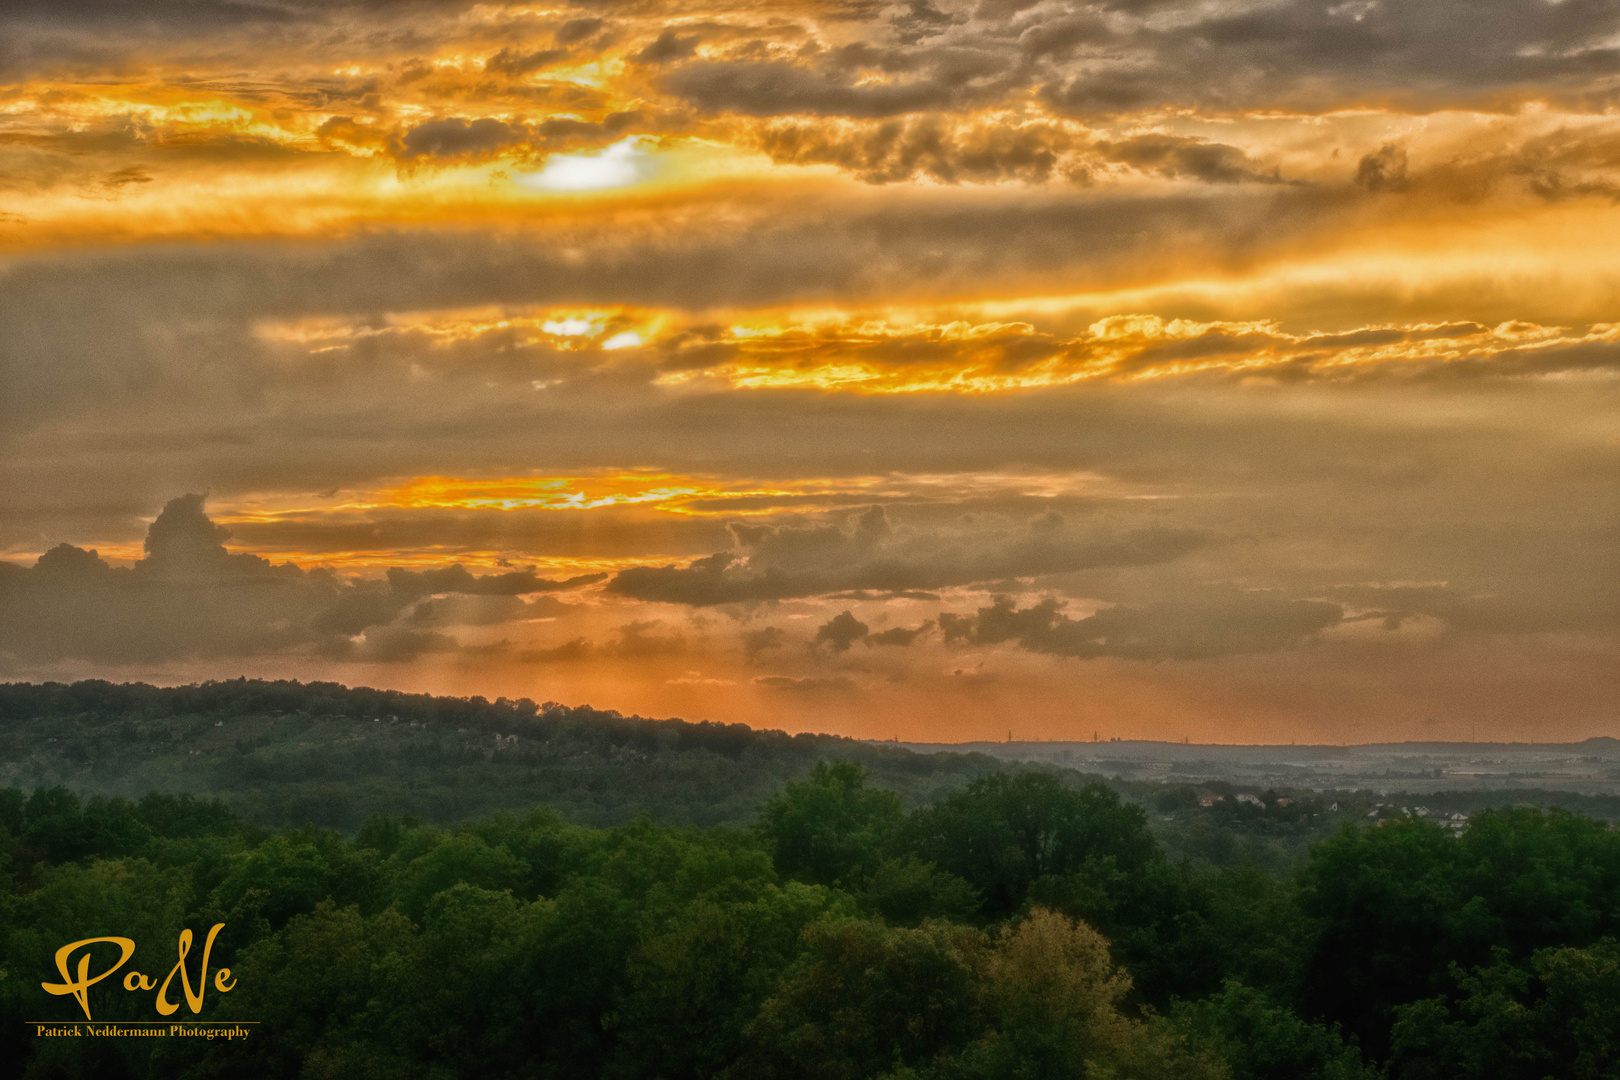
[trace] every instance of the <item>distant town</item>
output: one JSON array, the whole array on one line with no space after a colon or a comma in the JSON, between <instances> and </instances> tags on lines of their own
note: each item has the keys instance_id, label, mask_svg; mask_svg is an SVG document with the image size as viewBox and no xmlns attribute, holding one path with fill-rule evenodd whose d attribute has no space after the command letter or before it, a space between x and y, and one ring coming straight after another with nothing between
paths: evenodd
<instances>
[{"instance_id":1,"label":"distant town","mask_svg":"<svg viewBox=\"0 0 1620 1080\"><path fill-rule=\"evenodd\" d=\"M1558 790L1590 795L1620 795L1620 739L1598 736L1575 744L1412 742L1342 746L1324 745L1246 746L1115 740L1092 742L979 742L958 744L898 743L915 752L976 752L1011 761L1044 762L1124 780L1196 784L1215 781L1266 788L1289 789L1398 791L1417 794L1473 790Z\"/></svg>"}]
</instances>

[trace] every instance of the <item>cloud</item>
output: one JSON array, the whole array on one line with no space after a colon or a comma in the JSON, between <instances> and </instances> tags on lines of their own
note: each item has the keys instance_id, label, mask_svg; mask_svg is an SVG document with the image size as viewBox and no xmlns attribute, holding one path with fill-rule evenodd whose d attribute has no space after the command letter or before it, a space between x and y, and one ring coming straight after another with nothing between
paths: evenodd
<instances>
[{"instance_id":1,"label":"cloud","mask_svg":"<svg viewBox=\"0 0 1620 1080\"><path fill-rule=\"evenodd\" d=\"M393 148L394 157L406 162L427 158L442 160L478 160L494 157L513 147L521 145L528 139L528 131L500 120L490 118L466 119L459 116L425 122L403 131Z\"/></svg>"},{"instance_id":2,"label":"cloud","mask_svg":"<svg viewBox=\"0 0 1620 1080\"><path fill-rule=\"evenodd\" d=\"M559 580L542 578L531 570L476 576L457 563L448 567L425 571L415 571L391 567L387 572L388 585L398 594L409 597L446 593L473 595L510 597L575 589L607 579L607 573L595 573Z\"/></svg>"},{"instance_id":3,"label":"cloud","mask_svg":"<svg viewBox=\"0 0 1620 1080\"><path fill-rule=\"evenodd\" d=\"M484 60L485 70L516 77L527 75L562 61L570 55L567 49L543 49L525 53L508 47L502 49Z\"/></svg>"},{"instance_id":4,"label":"cloud","mask_svg":"<svg viewBox=\"0 0 1620 1080\"><path fill-rule=\"evenodd\" d=\"M655 619L627 623L618 628L619 638L603 647L610 655L626 659L638 659L661 656L676 655L686 652L688 646L685 638L679 631L666 634L654 633L664 625Z\"/></svg>"},{"instance_id":5,"label":"cloud","mask_svg":"<svg viewBox=\"0 0 1620 1080\"><path fill-rule=\"evenodd\" d=\"M1326 112L1355 105L1389 105L1416 110L1541 95L1590 108L1614 99L1615 83L1596 74L1615 52L1609 41L1620 19L1609 5L1587 4L1565 10L1533 0L1492 0L1466 9L1422 10L1399 4L1348 4L1327 0L1289 0L1261 8L1208 7L1169 26L1140 16L1117 19L1088 63L1056 64L1043 70L1041 92L1050 105L1081 115L1104 115L1171 105L1221 112L1284 106L1298 111Z\"/></svg>"},{"instance_id":6,"label":"cloud","mask_svg":"<svg viewBox=\"0 0 1620 1080\"><path fill-rule=\"evenodd\" d=\"M1282 183L1277 169L1266 170L1239 148L1198 138L1150 133L1115 142L1102 141L1094 144L1095 150L1108 160L1129 165L1144 172L1154 172L1171 179L1194 179L1209 183L1231 184L1245 182Z\"/></svg>"},{"instance_id":7,"label":"cloud","mask_svg":"<svg viewBox=\"0 0 1620 1080\"><path fill-rule=\"evenodd\" d=\"M814 648L824 645L833 652L838 653L847 652L853 643L867 637L869 633L869 627L855 618L850 612L846 610L818 628L812 646Z\"/></svg>"},{"instance_id":8,"label":"cloud","mask_svg":"<svg viewBox=\"0 0 1620 1080\"><path fill-rule=\"evenodd\" d=\"M515 653L516 660L526 663L576 663L586 661L636 661L681 655L689 652L689 642L679 631L658 633L665 625L657 620L638 620L617 626L617 638L604 642L593 642L584 637L578 637L556 646L523 649Z\"/></svg>"},{"instance_id":9,"label":"cloud","mask_svg":"<svg viewBox=\"0 0 1620 1080\"><path fill-rule=\"evenodd\" d=\"M382 145L401 166L471 163L506 158L525 165L534 165L555 151L601 150L624 136L625 131L646 119L638 110L607 113L599 122L557 115L543 120L448 117L431 120L389 132L354 123L350 117L334 117L319 128L322 137L340 139L358 145ZM498 53L488 63L500 62L504 73L528 63L540 64L549 52L502 60Z\"/></svg>"},{"instance_id":10,"label":"cloud","mask_svg":"<svg viewBox=\"0 0 1620 1080\"><path fill-rule=\"evenodd\" d=\"M853 590L904 592L1105 567L1167 563L1207 543L1207 538L1191 531L1153 528L1122 531L1025 529L953 533L892 532L884 508L874 505L843 528L829 524L795 526L733 525L740 551L717 553L684 566L634 567L619 572L605 587L611 593L636 599L699 606L793 599Z\"/></svg>"},{"instance_id":11,"label":"cloud","mask_svg":"<svg viewBox=\"0 0 1620 1080\"><path fill-rule=\"evenodd\" d=\"M1353 620L1379 620L1386 630L1399 630L1406 621L1422 616L1439 620L1451 632L1465 634L1522 634L1581 631L1604 633L1620 629L1620 605L1614 604L1612 596L1602 592L1564 594L1547 588L1529 590L1503 582L1494 591L1473 591L1446 585L1340 585L1327 590L1328 596L1356 611Z\"/></svg>"},{"instance_id":12,"label":"cloud","mask_svg":"<svg viewBox=\"0 0 1620 1080\"><path fill-rule=\"evenodd\" d=\"M914 628L896 627L868 635L865 639L865 643L868 647L879 646L910 647L921 637L929 632L936 624L935 620L928 620Z\"/></svg>"},{"instance_id":13,"label":"cloud","mask_svg":"<svg viewBox=\"0 0 1620 1080\"><path fill-rule=\"evenodd\" d=\"M1386 144L1377 151L1363 156L1358 163L1354 179L1357 184L1372 192L1405 190L1408 186L1408 158L1405 148L1394 144Z\"/></svg>"},{"instance_id":14,"label":"cloud","mask_svg":"<svg viewBox=\"0 0 1620 1080\"><path fill-rule=\"evenodd\" d=\"M520 6L458 2L16 2L0 13L0 67L12 89L0 142L0 386L0 548L37 565L0 565L0 663L15 672L142 662L161 674L254 663L291 672L361 661L423 665L395 678L421 683L522 622L521 645L488 656L477 679L533 681L516 656L650 713L678 668L745 683L771 655L786 662L846 605L884 671L938 684L938 610L955 647L1028 648L993 691L1024 707L1056 684L1054 712L1069 708L1074 655L1230 658L1150 675L1156 699L1231 696L1233 711L1299 715L1388 685L1352 653L1417 667L1471 650L1476 678L1448 700L1529 700L1510 685L1609 687L1614 629L1613 423L1620 344L1613 303L1620 11L1594 0L1416 3L938 0L769 12L744 4ZM691 496L567 510L522 497L413 498L408 478L521 476L537 465L577 479L631 467ZM554 154L590 153L632 137L649 184L562 200L512 180ZM655 604L728 605L739 621L775 599L792 607L723 639ZM137 567L121 556L167 497L209 485L227 540L198 505L166 512ZM772 708L809 726L828 701L783 692ZM627 566L602 604L557 600ZM1010 597L1005 615L981 616L967 588ZM601 327L581 336L544 333L547 321ZM369 566L370 580L306 566ZM1271 678L1272 701L1234 687ZM1104 692L1114 664L1084 672ZM1042 612L1044 595L1085 598Z\"/></svg>"},{"instance_id":15,"label":"cloud","mask_svg":"<svg viewBox=\"0 0 1620 1080\"><path fill-rule=\"evenodd\" d=\"M843 46L781 58L707 58L682 65L660 80L660 89L703 110L754 116L887 117L1015 103L1033 91L1051 108L1087 119L1168 108L1223 114L1280 109L1321 113L1358 106L1394 106L1415 111L1547 96L1566 106L1597 110L1614 101L1613 40L1620 21L1607 4L1546 5L1534 0L1490 0L1483 9L1413 10L1401 4L1342 4L1331 0L1286 0L1260 9L1182 6L1169 21L1128 5L979 5L973 18L941 12L899 16L892 37L872 27Z\"/></svg>"},{"instance_id":16,"label":"cloud","mask_svg":"<svg viewBox=\"0 0 1620 1080\"><path fill-rule=\"evenodd\" d=\"M419 627L481 626L536 619L562 617L573 613L576 608L545 594L527 602L515 596L452 596L419 601L404 619L409 625Z\"/></svg>"},{"instance_id":17,"label":"cloud","mask_svg":"<svg viewBox=\"0 0 1620 1080\"><path fill-rule=\"evenodd\" d=\"M585 660L593 654L593 646L585 637L578 637L560 645L547 648L522 650L516 653L516 658L522 662L539 664L556 663L570 663Z\"/></svg>"},{"instance_id":18,"label":"cloud","mask_svg":"<svg viewBox=\"0 0 1620 1080\"><path fill-rule=\"evenodd\" d=\"M780 629L772 625L754 630L744 631L741 636L742 645L746 661L750 664L757 664L766 651L784 647L786 634Z\"/></svg>"},{"instance_id":19,"label":"cloud","mask_svg":"<svg viewBox=\"0 0 1620 1080\"><path fill-rule=\"evenodd\" d=\"M650 44L635 54L632 59L643 64L663 64L693 56L700 39L698 35L680 36L674 28L667 28Z\"/></svg>"},{"instance_id":20,"label":"cloud","mask_svg":"<svg viewBox=\"0 0 1620 1080\"><path fill-rule=\"evenodd\" d=\"M938 620L946 641L992 646L1010 641L1031 652L1079 658L1117 657L1140 660L1190 660L1278 650L1298 644L1341 621L1344 612L1338 604L1312 600L1287 600L1264 594L1231 593L1223 596L1206 596L1193 601L1162 603L1139 609L1112 606L1076 621L1061 613L1061 602L1050 598L1020 611L1010 597L1002 597L973 615L942 614Z\"/></svg>"},{"instance_id":21,"label":"cloud","mask_svg":"<svg viewBox=\"0 0 1620 1080\"><path fill-rule=\"evenodd\" d=\"M935 620L929 620L914 628L896 627L876 633L871 632L869 626L854 617L851 612L846 610L818 628L810 648L817 649L824 646L834 653L845 653L857 642L862 642L868 647L880 646L909 647L935 626Z\"/></svg>"},{"instance_id":22,"label":"cloud","mask_svg":"<svg viewBox=\"0 0 1620 1080\"><path fill-rule=\"evenodd\" d=\"M341 585L329 575L305 572L292 565L273 565L252 555L228 553L222 543L230 534L205 518L201 495L174 499L151 525L145 543L146 556L130 568L114 568L92 552L60 544L27 569L10 564L0 578L0 653L19 661L47 661L69 657L118 663L183 656L231 656L283 650L313 639L310 623L343 595Z\"/></svg>"},{"instance_id":23,"label":"cloud","mask_svg":"<svg viewBox=\"0 0 1620 1080\"><path fill-rule=\"evenodd\" d=\"M557 42L565 45L575 43L591 36L604 26L604 20L595 16L568 20L561 25L554 35Z\"/></svg>"},{"instance_id":24,"label":"cloud","mask_svg":"<svg viewBox=\"0 0 1620 1080\"><path fill-rule=\"evenodd\" d=\"M804 114L853 117L885 117L945 108L963 96L958 89L941 80L921 79L875 85L859 85L851 76L833 69L818 71L786 61L696 61L681 66L660 78L659 89L705 110L763 117Z\"/></svg>"},{"instance_id":25,"label":"cloud","mask_svg":"<svg viewBox=\"0 0 1620 1080\"><path fill-rule=\"evenodd\" d=\"M317 649L318 654L335 661L370 663L409 663L428 655L459 652L462 647L455 638L438 632L415 630L399 627L377 627L369 630L358 639L339 638L323 642Z\"/></svg>"},{"instance_id":26,"label":"cloud","mask_svg":"<svg viewBox=\"0 0 1620 1080\"><path fill-rule=\"evenodd\" d=\"M304 570L291 563L274 564L253 554L227 551L231 532L206 516L203 496L194 494L172 499L148 528L143 558L128 568L113 567L95 552L62 543L41 556L32 568L0 562L0 654L14 663L78 659L111 663L155 662L169 659L290 655L303 651L335 660L402 662L424 655L462 650L455 640L434 627L482 626L565 613L572 609L545 595L526 603L519 596L577 587L606 577L600 573L559 582L539 578L529 571L475 577L459 565L432 571L393 570L386 581L344 579L327 570ZM630 652L666 644L637 634L634 623L616 647Z\"/></svg>"},{"instance_id":27,"label":"cloud","mask_svg":"<svg viewBox=\"0 0 1620 1080\"><path fill-rule=\"evenodd\" d=\"M0 311L0 376L7 380L0 415L38 423L48 412L140 403L147 417L172 419L198 438L206 429L189 403L210 399L209 413L279 390L308 393L313 379L344 388L349 416L389 410L456 412L431 386L465 382L473 394L491 377L505 384L481 425L513 410L561 406L535 394L533 381L588 377L590 368L508 331L465 343L413 334L387 314L501 305L731 307L856 297L921 298L1025 281L1104 284L1119 274L1151 275L1168 252L1195 265L1257 256L1256 233L1302 241L1329 223L1331 206L1305 200L1306 188L1246 185L1163 198L1010 195L993 203L968 198L884 199L845 211L771 203L703 224L681 216L658 225L570 219L569 228L498 234L473 230L380 231L323 243L231 249L208 245L14 258L3 271L7 302ZM355 317L386 330L315 356L273 346L257 330L265 319Z\"/></svg>"},{"instance_id":28,"label":"cloud","mask_svg":"<svg viewBox=\"0 0 1620 1080\"><path fill-rule=\"evenodd\" d=\"M1084 141L1059 125L1039 121L1020 124L973 122L960 123L937 115L870 123L776 121L759 128L758 146L778 164L832 164L870 183L894 183L925 177L947 183L1019 181L1037 183L1062 175L1079 180L1088 177L1084 162L1071 153Z\"/></svg>"}]
</instances>

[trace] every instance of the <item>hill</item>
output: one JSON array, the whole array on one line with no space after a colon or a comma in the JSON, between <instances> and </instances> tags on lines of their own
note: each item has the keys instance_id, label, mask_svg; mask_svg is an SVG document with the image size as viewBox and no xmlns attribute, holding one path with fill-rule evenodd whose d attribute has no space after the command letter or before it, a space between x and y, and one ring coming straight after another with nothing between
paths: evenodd
<instances>
[{"instance_id":1,"label":"hill","mask_svg":"<svg viewBox=\"0 0 1620 1080\"><path fill-rule=\"evenodd\" d=\"M444 825L547 803L578 824L616 825L644 813L661 825L750 824L759 806L787 781L807 774L818 759L837 757L866 766L875 784L897 791L909 806L924 804L1008 765L982 754L920 754L837 736L752 729L746 725L647 719L609 711L516 699L455 698L319 683L240 679L169 688L104 682L0 684L0 787L66 786L84 795L139 797L153 790L223 798L245 820L268 827L311 823L352 832L371 814L407 815Z\"/></svg>"}]
</instances>

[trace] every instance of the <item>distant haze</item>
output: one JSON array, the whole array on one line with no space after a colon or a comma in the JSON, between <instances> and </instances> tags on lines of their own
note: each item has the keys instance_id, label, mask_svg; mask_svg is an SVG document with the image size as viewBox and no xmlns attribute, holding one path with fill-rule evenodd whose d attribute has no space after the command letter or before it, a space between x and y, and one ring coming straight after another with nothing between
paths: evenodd
<instances>
[{"instance_id":1,"label":"distant haze","mask_svg":"<svg viewBox=\"0 0 1620 1080\"><path fill-rule=\"evenodd\" d=\"M1129 780L1194 783L1216 780L1238 784L1310 789L1399 791L1413 793L1492 790L1563 791L1594 795L1620 795L1620 740L1599 737L1572 744L1411 742L1339 746L1244 746L1125 741L1091 743L1023 742L948 744L901 744L916 752L976 752L1011 761L1046 762Z\"/></svg>"}]
</instances>

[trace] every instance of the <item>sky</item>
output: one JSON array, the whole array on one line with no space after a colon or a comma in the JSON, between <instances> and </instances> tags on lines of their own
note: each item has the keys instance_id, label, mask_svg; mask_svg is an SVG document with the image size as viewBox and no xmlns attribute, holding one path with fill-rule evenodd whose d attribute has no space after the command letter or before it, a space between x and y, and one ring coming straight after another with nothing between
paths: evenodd
<instances>
[{"instance_id":1,"label":"sky","mask_svg":"<svg viewBox=\"0 0 1620 1080\"><path fill-rule=\"evenodd\" d=\"M1620 732L1620 11L1616 0L963 0L514 4L427 0L11 0L0 15L0 680L291 677L916 741L1144 738L1239 743L1577 739Z\"/></svg>"}]
</instances>

